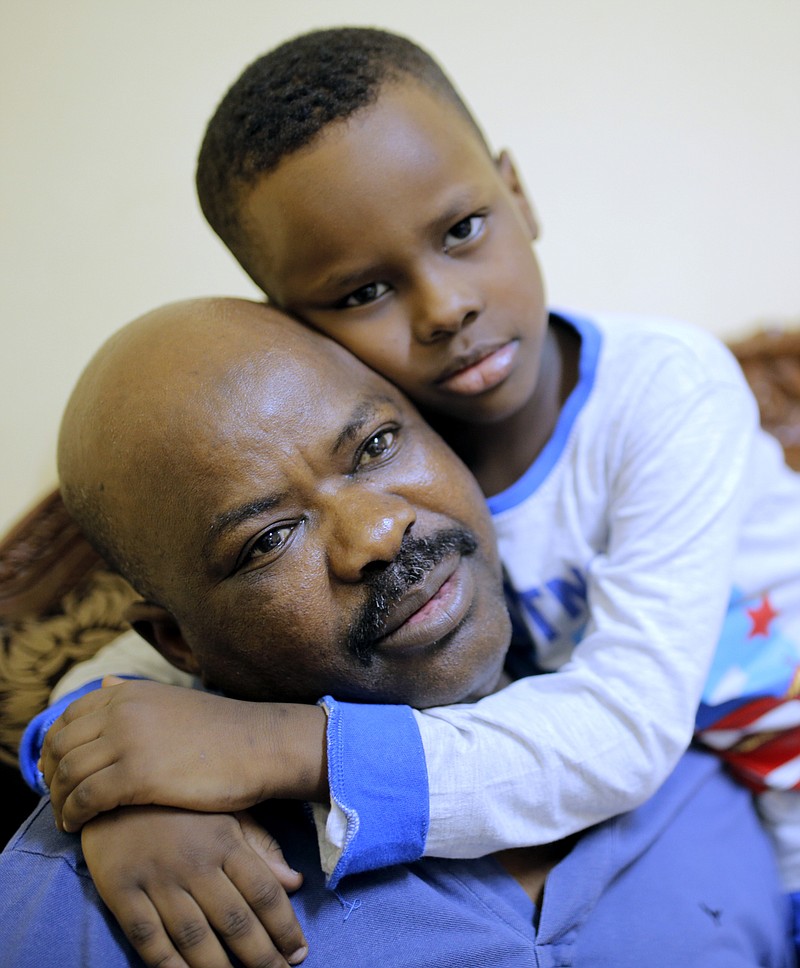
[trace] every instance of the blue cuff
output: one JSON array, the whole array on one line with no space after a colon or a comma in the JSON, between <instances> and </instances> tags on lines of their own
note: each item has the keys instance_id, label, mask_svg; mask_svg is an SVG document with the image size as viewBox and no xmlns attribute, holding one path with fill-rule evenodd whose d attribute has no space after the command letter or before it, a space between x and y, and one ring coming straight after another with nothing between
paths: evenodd
<instances>
[{"instance_id":1,"label":"blue cuff","mask_svg":"<svg viewBox=\"0 0 800 968\"><path fill-rule=\"evenodd\" d=\"M328 712L327 739L328 771L331 798L345 815L347 823L343 853L328 880L328 887L335 888L343 876L396 864L417 861L423 854L429 823L429 790L424 750L416 721L410 707L339 703L329 696L321 700Z\"/></svg>"},{"instance_id":2,"label":"blue cuff","mask_svg":"<svg viewBox=\"0 0 800 968\"><path fill-rule=\"evenodd\" d=\"M44 777L38 768L38 764L44 739L48 731L57 718L78 698L102 686L102 678L91 681L67 694L37 715L26 727L21 740L19 752L19 764L23 779L34 792L44 795L49 793ZM123 678L140 678L133 676L123 676Z\"/></svg>"}]
</instances>

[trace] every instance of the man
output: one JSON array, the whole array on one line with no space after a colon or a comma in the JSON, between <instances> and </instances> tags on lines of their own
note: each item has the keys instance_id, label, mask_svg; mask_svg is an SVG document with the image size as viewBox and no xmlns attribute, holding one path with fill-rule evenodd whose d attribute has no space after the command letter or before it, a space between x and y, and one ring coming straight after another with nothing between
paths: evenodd
<instances>
[{"instance_id":1,"label":"man","mask_svg":"<svg viewBox=\"0 0 800 968\"><path fill-rule=\"evenodd\" d=\"M145 597L130 616L136 628L178 667L202 677L208 687L240 701L202 694L210 725L175 712L195 700L191 692L138 718L119 742L147 754L120 762L114 738L92 726L129 686L106 690L59 727L71 748L66 775L50 777L57 811L75 829L91 817L84 805L158 804L209 811L247 807L276 796L326 801L348 808L336 761L324 764L324 735L336 730L336 700L433 705L473 700L501 686L509 635L499 564L486 507L474 480L398 391L332 343L255 303L206 299L164 308L132 324L106 344L82 377L64 416L59 461L66 503L95 543ZM427 860L345 878L334 893L323 884L312 826L294 809L271 809L266 822L306 881L293 900L310 945L306 964L501 965L546 964L607 965L790 965L785 908L771 854L745 792L732 786L711 757L689 753L661 791L643 808L591 830L573 845L510 852L476 861ZM133 954L86 879L77 840L51 829L45 810L14 840L0 862L3 908L0 944L15 965L114 965L131 963ZM311 703L330 693L326 712ZM408 726L401 710L393 728Z\"/></svg>"}]
</instances>

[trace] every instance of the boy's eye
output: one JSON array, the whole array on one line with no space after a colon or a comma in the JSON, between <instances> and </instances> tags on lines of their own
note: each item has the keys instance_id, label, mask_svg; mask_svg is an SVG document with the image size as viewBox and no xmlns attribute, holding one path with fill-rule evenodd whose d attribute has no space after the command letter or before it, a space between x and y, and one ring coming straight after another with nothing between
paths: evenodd
<instances>
[{"instance_id":1,"label":"boy's eye","mask_svg":"<svg viewBox=\"0 0 800 968\"><path fill-rule=\"evenodd\" d=\"M478 235L482 229L485 221L484 216L473 214L461 220L451 227L445 235L444 246L445 252L449 250L470 241Z\"/></svg>"},{"instance_id":2,"label":"boy's eye","mask_svg":"<svg viewBox=\"0 0 800 968\"><path fill-rule=\"evenodd\" d=\"M349 294L337 303L337 308L352 308L372 303L388 292L389 287L386 283L378 282L369 283Z\"/></svg>"},{"instance_id":3,"label":"boy's eye","mask_svg":"<svg viewBox=\"0 0 800 968\"><path fill-rule=\"evenodd\" d=\"M240 565L244 565L275 554L282 551L294 530L294 524L282 524L265 530L251 543L242 556Z\"/></svg>"},{"instance_id":4,"label":"boy's eye","mask_svg":"<svg viewBox=\"0 0 800 968\"><path fill-rule=\"evenodd\" d=\"M393 450L396 440L396 431L392 429L387 429L379 432L367 440L358 453L356 464L356 468L361 468L374 461L379 460L384 457Z\"/></svg>"}]
</instances>

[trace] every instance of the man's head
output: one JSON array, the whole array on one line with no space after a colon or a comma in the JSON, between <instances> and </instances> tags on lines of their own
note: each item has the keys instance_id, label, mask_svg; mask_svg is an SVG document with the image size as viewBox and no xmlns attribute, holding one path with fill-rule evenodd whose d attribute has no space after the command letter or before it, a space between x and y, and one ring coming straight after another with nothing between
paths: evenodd
<instances>
[{"instance_id":1,"label":"man's head","mask_svg":"<svg viewBox=\"0 0 800 968\"><path fill-rule=\"evenodd\" d=\"M355 700L401 702L424 706L473 698L496 686L509 636L491 524L481 495L468 472L399 392L332 342L254 302L209 299L173 304L140 318L110 339L85 370L67 406L59 439L59 468L65 503L90 538L148 600L131 615L135 625L177 665L204 676L209 685L241 698L313 701L326 692Z\"/></svg>"},{"instance_id":2,"label":"man's head","mask_svg":"<svg viewBox=\"0 0 800 968\"><path fill-rule=\"evenodd\" d=\"M547 318L540 272L530 244L538 232L536 220L508 154L493 158L479 129L448 79L428 54L406 39L367 29L351 28L316 32L290 41L253 63L227 93L208 126L198 163L197 188L206 217L271 303L332 337L404 390L425 410L480 423L495 423L515 414L533 397Z\"/></svg>"}]
</instances>

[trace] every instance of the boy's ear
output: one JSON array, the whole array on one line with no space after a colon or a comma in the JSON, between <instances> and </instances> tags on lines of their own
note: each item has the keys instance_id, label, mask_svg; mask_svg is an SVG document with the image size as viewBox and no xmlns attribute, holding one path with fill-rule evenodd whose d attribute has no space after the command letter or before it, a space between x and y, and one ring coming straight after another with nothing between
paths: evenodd
<instances>
[{"instance_id":1,"label":"boy's ear","mask_svg":"<svg viewBox=\"0 0 800 968\"><path fill-rule=\"evenodd\" d=\"M176 620L169 611L162 607L145 601L135 601L128 606L125 613L125 618L135 631L150 644L169 662L177 668L194 676L199 676L199 669L192 650L183 637L181 629Z\"/></svg>"},{"instance_id":2,"label":"boy's ear","mask_svg":"<svg viewBox=\"0 0 800 968\"><path fill-rule=\"evenodd\" d=\"M511 157L507 150L502 150L495 160L495 163L502 179L506 186L514 196L524 221L529 230L531 237L531 241L537 240L540 233L539 223L529 198Z\"/></svg>"}]
</instances>

